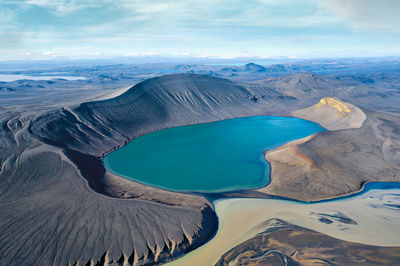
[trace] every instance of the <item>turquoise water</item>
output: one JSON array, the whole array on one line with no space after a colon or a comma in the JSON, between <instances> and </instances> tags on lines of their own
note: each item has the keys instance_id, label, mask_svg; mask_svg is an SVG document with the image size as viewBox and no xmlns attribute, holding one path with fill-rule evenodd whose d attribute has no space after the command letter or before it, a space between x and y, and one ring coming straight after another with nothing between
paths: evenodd
<instances>
[{"instance_id":1,"label":"turquoise water","mask_svg":"<svg viewBox=\"0 0 400 266\"><path fill-rule=\"evenodd\" d=\"M323 130L320 126L312 122L296 118L268 116L258 116L225 120L217 122L185 126L161 130L136 138L123 147L107 155L104 159L105 167L112 172L125 177L151 186L174 191L218 192L258 188L266 185L269 181L269 165L263 156L263 151L274 148L292 140L302 138Z\"/></svg>"}]
</instances>

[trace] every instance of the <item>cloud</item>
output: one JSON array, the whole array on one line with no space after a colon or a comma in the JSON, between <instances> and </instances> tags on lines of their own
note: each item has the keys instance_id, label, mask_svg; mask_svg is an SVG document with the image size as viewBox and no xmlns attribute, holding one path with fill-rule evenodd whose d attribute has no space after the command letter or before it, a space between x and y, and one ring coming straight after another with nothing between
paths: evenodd
<instances>
[{"instance_id":1,"label":"cloud","mask_svg":"<svg viewBox=\"0 0 400 266\"><path fill-rule=\"evenodd\" d=\"M62 56L61 54L51 51L44 51L46 52L42 52L41 55L47 57L53 58Z\"/></svg>"},{"instance_id":2,"label":"cloud","mask_svg":"<svg viewBox=\"0 0 400 266\"><path fill-rule=\"evenodd\" d=\"M156 56L161 54L159 52L155 52L153 51L151 52L140 52L142 53L134 52L130 52L125 54L124 56L129 57L137 57L152 56Z\"/></svg>"},{"instance_id":3,"label":"cloud","mask_svg":"<svg viewBox=\"0 0 400 266\"><path fill-rule=\"evenodd\" d=\"M15 49L15 48L20 46L22 41L21 38L22 38L20 34L12 32L4 31L0 28L0 50L3 49L5 50L3 52L10 49Z\"/></svg>"},{"instance_id":4,"label":"cloud","mask_svg":"<svg viewBox=\"0 0 400 266\"><path fill-rule=\"evenodd\" d=\"M6 23L8 23L12 22L15 17L15 12L9 8L2 6L0 9L0 24L2 25L6 25Z\"/></svg>"},{"instance_id":5,"label":"cloud","mask_svg":"<svg viewBox=\"0 0 400 266\"><path fill-rule=\"evenodd\" d=\"M364 31L379 31L400 32L400 18L399 14L400 8L400 0L328 0L326 1L320 1L321 5L327 7L332 11L340 16L352 26L355 30Z\"/></svg>"},{"instance_id":6,"label":"cloud","mask_svg":"<svg viewBox=\"0 0 400 266\"><path fill-rule=\"evenodd\" d=\"M93 0L80 1L78 0L27 0L23 3L29 5L34 5L47 9L51 12L56 15L65 15L76 11L79 10L87 8L95 7L99 6L101 1Z\"/></svg>"},{"instance_id":7,"label":"cloud","mask_svg":"<svg viewBox=\"0 0 400 266\"><path fill-rule=\"evenodd\" d=\"M400 29L400 20L396 14L400 7L400 0L250 0L217 0L209 1L187 0L23 0L0 0L0 46L4 53L17 55L25 51L32 51L32 55L46 57L90 55L90 56L119 55L145 56L151 53L181 55L215 55L224 56L241 54L296 55L303 51L323 49L357 49L361 46L367 46L372 50L400 51L395 45L400 39L399 34L393 34ZM385 32L377 37L376 32Z\"/></svg>"},{"instance_id":8,"label":"cloud","mask_svg":"<svg viewBox=\"0 0 400 266\"><path fill-rule=\"evenodd\" d=\"M193 26L195 23L197 27L213 25L213 27L230 26L278 27L287 26L318 26L326 21L330 22L333 17L319 16L315 17L315 13L311 12L302 12L305 7L314 5L312 0L305 0L301 3L293 0L282 0L278 2L271 0L218 0L208 1L186 0L153 0L152 2L141 0L132 1L124 0L112 2L117 6L130 11L131 15L125 18L129 21L133 22L143 21L150 22L154 25L165 27L170 25L186 27Z\"/></svg>"}]
</instances>

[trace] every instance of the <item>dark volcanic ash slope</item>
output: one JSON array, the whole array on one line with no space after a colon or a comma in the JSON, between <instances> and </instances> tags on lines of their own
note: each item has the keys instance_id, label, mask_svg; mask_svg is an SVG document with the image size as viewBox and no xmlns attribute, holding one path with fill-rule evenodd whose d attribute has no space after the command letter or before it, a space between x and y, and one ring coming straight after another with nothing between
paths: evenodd
<instances>
[{"instance_id":1,"label":"dark volcanic ash slope","mask_svg":"<svg viewBox=\"0 0 400 266\"><path fill-rule=\"evenodd\" d=\"M0 185L0 265L83 265L87 263L114 264L122 264L123 262L140 264L165 261L201 244L213 233L215 225L215 217L206 200L199 197L180 194L175 195L175 204L164 204L138 199L117 199L98 194L91 190L76 167L59 148L45 144L37 140L27 130L33 118L29 115L16 115L2 120L0 130L1 160Z\"/></svg>"},{"instance_id":2,"label":"dark volcanic ash slope","mask_svg":"<svg viewBox=\"0 0 400 266\"><path fill-rule=\"evenodd\" d=\"M122 144L126 140L148 132L168 127L225 119L240 116L263 114L277 112L277 102L269 97L277 97L282 95L277 93L270 96L256 92L225 79L214 78L207 76L184 74L164 76L147 80L135 86L119 97L103 101L84 103L72 110L57 110L40 117L31 126L31 132L44 141L63 147L99 156L105 152L104 147L108 150Z\"/></svg>"},{"instance_id":3,"label":"dark volcanic ash slope","mask_svg":"<svg viewBox=\"0 0 400 266\"><path fill-rule=\"evenodd\" d=\"M96 158L102 156L106 153L123 145L131 139L146 133L169 127L213 121L236 117L279 113L284 114L289 114L289 110L283 110L292 99L272 90L259 91L242 86L228 80L207 76L188 74L178 74L159 77L147 80L135 86L120 96L109 100L84 103L73 109L54 110L43 115L36 119L29 128L30 132L44 142L66 149L68 155L78 166L89 181L91 186L99 192L127 194L121 191L115 192L114 188L104 185L109 183L109 174L104 175L107 180L103 179L104 171ZM96 167L86 167L87 163L96 164ZM115 183L113 179L111 183Z\"/></svg>"},{"instance_id":4,"label":"dark volcanic ash slope","mask_svg":"<svg viewBox=\"0 0 400 266\"><path fill-rule=\"evenodd\" d=\"M227 80L197 75L171 75L148 80L135 86L119 97L103 101L84 103L73 109L59 109L38 114L32 114L27 111L20 113L3 113L1 118L0 137L0 202L1 206L0 223L0 256L2 265L58 265L96 263L106 263L121 264L125 262L140 264L166 261L196 247L210 237L215 230L216 218L208 202L201 197L162 191L144 186L106 173L99 159L103 154L122 145L132 138L162 128L193 123L213 121L233 117L277 112L274 100L280 93L258 95L252 91ZM128 191L115 191L115 184ZM132 199L113 198L109 196L127 196ZM88 184L95 190L106 195L102 195L89 189Z\"/></svg>"}]
</instances>

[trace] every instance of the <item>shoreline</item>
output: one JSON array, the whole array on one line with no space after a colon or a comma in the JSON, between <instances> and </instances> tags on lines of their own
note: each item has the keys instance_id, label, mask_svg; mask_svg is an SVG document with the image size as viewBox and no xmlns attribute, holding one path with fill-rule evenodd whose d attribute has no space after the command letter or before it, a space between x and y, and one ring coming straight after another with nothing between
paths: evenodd
<instances>
[{"instance_id":1,"label":"shoreline","mask_svg":"<svg viewBox=\"0 0 400 266\"><path fill-rule=\"evenodd\" d=\"M160 131L174 128L198 125L207 124L211 124L229 120L233 120L240 119L261 117L292 118L298 120L302 120L316 124L322 127L324 131L319 131L310 135L296 139L281 143L267 150L270 151L277 149L286 145L293 142L306 138L327 130L316 122L291 115L265 114L267 115L256 115L235 117L223 119L218 120L209 122L193 123L162 128L127 139L124 143L113 148L102 154L98 159L101 160L103 168L108 172L127 180L146 186L169 192L178 193L201 195L207 196L208 195L224 194L250 192L258 190L266 187L270 184L271 180L271 165L269 161L265 159L265 155L266 150L261 150L261 155L260 160L269 167L265 173L266 181L263 185L251 188L252 187L230 188L225 188L218 190L211 191L203 190L191 190L183 189L181 190L177 189L173 189L148 183L142 181L136 180L125 175L117 172L112 169L108 166L105 159L109 154L126 146L132 141L145 135L151 134Z\"/></svg>"},{"instance_id":2,"label":"shoreline","mask_svg":"<svg viewBox=\"0 0 400 266\"><path fill-rule=\"evenodd\" d=\"M267 189L268 185L272 182L272 165L267 158L267 155L272 152L281 150L286 147L296 150L292 153L297 153L297 147L302 144L310 140L316 136L320 132L318 132L309 136L296 140L291 141L273 149L264 151L264 158L270 166L269 179L269 183L265 186L259 189L255 189L255 191L265 194L268 196L273 196L284 199L305 203L313 203L329 201L336 200L353 196L359 194L363 192L366 185L370 183L392 182L394 181L369 181L361 183L359 189L346 193L334 196L322 198L317 200L311 200L307 201L289 197L277 195L278 194L266 193L262 192L263 189ZM304 160L308 161L310 164L314 164L312 160L303 154L297 154L297 156ZM331 131L328 128L327 131ZM308 120L312 122L314 121ZM398 183L400 182L395 182Z\"/></svg>"},{"instance_id":3,"label":"shoreline","mask_svg":"<svg viewBox=\"0 0 400 266\"><path fill-rule=\"evenodd\" d=\"M262 192L261 190L266 189L270 184L272 180L272 166L270 162L266 157L268 153L278 150L287 146L295 145L296 146L309 141L321 132L332 131L325 128L317 122L297 117L293 115L255 115L253 116L248 116L229 118L210 122L206 122L189 124L167 127L156 130L133 137L123 144L114 148L100 157L98 157L105 171L115 175L128 181L136 183L166 192L193 195L198 195L204 197L211 195L222 195L221 198L232 198L228 196L223 195L235 194L237 196L243 193L243 198L249 198L247 194L251 194L252 192L256 192L260 193L259 198L263 195L267 197L271 197L305 203L314 203L335 200L355 195L363 192L366 185L370 183L389 183L395 181L369 181L361 183L358 189L345 193L322 198L317 200L301 200L293 197L276 194ZM287 142L274 148L263 151L263 158L270 168L267 174L268 182L260 188L240 189L236 189L224 191L223 190L210 192L204 191L176 190L168 189L169 188L155 186L135 180L115 172L107 168L104 163L104 158L110 153L123 147L135 139L148 134L167 129L200 124L205 124L214 123L227 120L236 119L241 119L251 117L257 117L261 116L291 117L308 121L318 124L327 131L321 131L305 137ZM308 157L304 156L308 160L312 162ZM257 198L256 194L253 198ZM114 194L109 196L114 197Z\"/></svg>"}]
</instances>

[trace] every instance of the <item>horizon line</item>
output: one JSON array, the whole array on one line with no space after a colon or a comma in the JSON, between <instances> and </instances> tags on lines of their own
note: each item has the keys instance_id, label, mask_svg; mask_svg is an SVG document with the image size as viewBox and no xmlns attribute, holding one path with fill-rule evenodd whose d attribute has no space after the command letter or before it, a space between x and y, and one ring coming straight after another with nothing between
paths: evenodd
<instances>
[{"instance_id":1,"label":"horizon line","mask_svg":"<svg viewBox=\"0 0 400 266\"><path fill-rule=\"evenodd\" d=\"M311 56L271 56L267 57L261 56L238 56L234 57L216 56L201 56L161 55L142 55L130 56L122 55L118 56L92 57L75 58L66 56L58 56L50 58L32 58L10 59L0 59L0 63L25 62L61 62L66 61L70 62L77 61L115 61L119 60L123 61L127 61L135 59L147 59L152 60L156 59L165 60L176 60L180 61L185 60L193 60L200 61L205 60L214 61L212 60L230 62L228 61L257 60L293 60L297 61L302 60L318 60L341 59L367 59L390 58L400 58L400 55L368 55L364 56L356 55L351 55ZM162 63L167 63L167 61L163 61ZM156 63L155 61L150 63ZM248 63L253 63L249 61Z\"/></svg>"}]
</instances>

